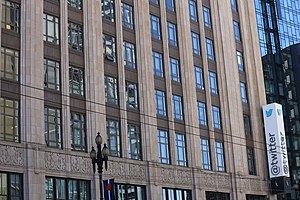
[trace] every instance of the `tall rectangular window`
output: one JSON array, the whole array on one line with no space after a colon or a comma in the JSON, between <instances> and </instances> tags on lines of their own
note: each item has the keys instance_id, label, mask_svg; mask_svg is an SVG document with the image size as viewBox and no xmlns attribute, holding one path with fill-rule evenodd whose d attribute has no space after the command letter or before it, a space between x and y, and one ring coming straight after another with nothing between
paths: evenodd
<instances>
[{"instance_id":1,"label":"tall rectangular window","mask_svg":"<svg viewBox=\"0 0 300 200\"><path fill-rule=\"evenodd\" d=\"M105 85L105 93L106 103L108 103L118 105L118 88L117 79L113 77L107 76L104 77Z\"/></svg>"},{"instance_id":2,"label":"tall rectangular window","mask_svg":"<svg viewBox=\"0 0 300 200\"><path fill-rule=\"evenodd\" d=\"M3 200L22 200L23 198L23 181L22 176L21 174L11 173L0 172L0 199Z\"/></svg>"},{"instance_id":3,"label":"tall rectangular window","mask_svg":"<svg viewBox=\"0 0 300 200\"><path fill-rule=\"evenodd\" d=\"M55 108L45 107L44 109L45 135L45 139L46 145L50 147L61 148L62 146L62 140L61 135L62 137L61 128L61 113L60 109Z\"/></svg>"},{"instance_id":4,"label":"tall rectangular window","mask_svg":"<svg viewBox=\"0 0 300 200\"><path fill-rule=\"evenodd\" d=\"M122 4L122 22L123 26L128 28L130 29L134 29L134 24L133 11L133 7L127 4L123 3Z\"/></svg>"},{"instance_id":5,"label":"tall rectangular window","mask_svg":"<svg viewBox=\"0 0 300 200\"><path fill-rule=\"evenodd\" d=\"M244 125L245 135L247 136L251 136L252 134L251 128L250 117L246 115L243 116Z\"/></svg>"},{"instance_id":6,"label":"tall rectangular window","mask_svg":"<svg viewBox=\"0 0 300 200\"><path fill-rule=\"evenodd\" d=\"M170 70L171 74L171 80L175 81L180 83L181 82L180 78L181 80L180 75L180 69L179 60L174 58L171 58L170 56L170 66L171 72Z\"/></svg>"},{"instance_id":7,"label":"tall rectangular window","mask_svg":"<svg viewBox=\"0 0 300 200\"><path fill-rule=\"evenodd\" d=\"M116 53L116 46L115 37L109 35L103 34L103 45L104 53L103 51L104 57L105 59L112 62L116 62L117 58Z\"/></svg>"},{"instance_id":8,"label":"tall rectangular window","mask_svg":"<svg viewBox=\"0 0 300 200\"><path fill-rule=\"evenodd\" d=\"M256 175L255 159L254 152L254 148L252 147L247 147L247 154L248 166L248 170L250 175Z\"/></svg>"},{"instance_id":9,"label":"tall rectangular window","mask_svg":"<svg viewBox=\"0 0 300 200\"><path fill-rule=\"evenodd\" d=\"M217 80L217 76L215 72L209 71L209 77L210 89L211 93L216 94L218 94L218 89Z\"/></svg>"},{"instance_id":10,"label":"tall rectangular window","mask_svg":"<svg viewBox=\"0 0 300 200\"><path fill-rule=\"evenodd\" d=\"M204 83L203 76L203 72L202 68L195 66L194 65L195 80L196 84L196 88L200 90L204 90Z\"/></svg>"},{"instance_id":11,"label":"tall rectangular window","mask_svg":"<svg viewBox=\"0 0 300 200\"><path fill-rule=\"evenodd\" d=\"M173 105L173 111L174 119L183 120L183 111L182 102L182 98L181 96L173 95L172 99Z\"/></svg>"},{"instance_id":12,"label":"tall rectangular window","mask_svg":"<svg viewBox=\"0 0 300 200\"><path fill-rule=\"evenodd\" d=\"M202 161L202 165L203 169L207 170L211 170L211 163L210 150L209 141L207 139L201 138L201 151Z\"/></svg>"},{"instance_id":13,"label":"tall rectangular window","mask_svg":"<svg viewBox=\"0 0 300 200\"><path fill-rule=\"evenodd\" d=\"M123 43L124 59L124 66L128 67L129 68L135 69L136 67L135 50L135 45L131 43L124 41Z\"/></svg>"},{"instance_id":14,"label":"tall rectangular window","mask_svg":"<svg viewBox=\"0 0 300 200\"><path fill-rule=\"evenodd\" d=\"M248 101L247 100L247 96L246 87L245 83L241 82L240 81L240 86L241 98L243 103L247 103Z\"/></svg>"},{"instance_id":15,"label":"tall rectangular window","mask_svg":"<svg viewBox=\"0 0 300 200\"><path fill-rule=\"evenodd\" d=\"M236 41L240 41L241 40L240 36L240 32L239 23L237 21L233 21L234 32L234 36Z\"/></svg>"},{"instance_id":16,"label":"tall rectangular window","mask_svg":"<svg viewBox=\"0 0 300 200\"><path fill-rule=\"evenodd\" d=\"M102 0L102 18L103 18L112 22L116 21L115 20L114 2L114 0Z\"/></svg>"},{"instance_id":17,"label":"tall rectangular window","mask_svg":"<svg viewBox=\"0 0 300 200\"><path fill-rule=\"evenodd\" d=\"M199 125L207 126L207 122L206 111L206 107L205 103L201 102L197 102L198 112L198 121Z\"/></svg>"},{"instance_id":18,"label":"tall rectangular window","mask_svg":"<svg viewBox=\"0 0 300 200\"><path fill-rule=\"evenodd\" d=\"M213 61L215 60L214 49L214 45L213 40L206 38L206 51L207 57L208 59Z\"/></svg>"},{"instance_id":19,"label":"tall rectangular window","mask_svg":"<svg viewBox=\"0 0 300 200\"><path fill-rule=\"evenodd\" d=\"M211 22L211 18L210 9L204 6L203 7L203 14L204 26L210 28L212 27Z\"/></svg>"},{"instance_id":20,"label":"tall rectangular window","mask_svg":"<svg viewBox=\"0 0 300 200\"><path fill-rule=\"evenodd\" d=\"M230 200L230 195L229 193L213 192L206 192L206 199L209 200Z\"/></svg>"},{"instance_id":21,"label":"tall rectangular window","mask_svg":"<svg viewBox=\"0 0 300 200\"><path fill-rule=\"evenodd\" d=\"M121 138L120 134L119 121L108 119L107 118L106 123L107 141L108 147L110 151L110 155L112 156L121 157Z\"/></svg>"},{"instance_id":22,"label":"tall rectangular window","mask_svg":"<svg viewBox=\"0 0 300 200\"><path fill-rule=\"evenodd\" d=\"M141 144L141 140L140 129L138 125L130 124L128 124L128 156L130 159L141 160L142 160Z\"/></svg>"},{"instance_id":23,"label":"tall rectangular window","mask_svg":"<svg viewBox=\"0 0 300 200\"><path fill-rule=\"evenodd\" d=\"M71 66L69 66L69 90L70 94L74 94L84 96L84 90L85 92L84 83L84 74L83 69Z\"/></svg>"},{"instance_id":24,"label":"tall rectangular window","mask_svg":"<svg viewBox=\"0 0 300 200\"><path fill-rule=\"evenodd\" d=\"M145 186L135 185L123 184L115 183L115 199L118 200L128 200L126 199L135 200L146 200L146 188Z\"/></svg>"},{"instance_id":25,"label":"tall rectangular window","mask_svg":"<svg viewBox=\"0 0 300 200\"><path fill-rule=\"evenodd\" d=\"M213 123L213 127L217 129L221 129L221 124L220 111L219 107L215 106L212 106L212 113Z\"/></svg>"},{"instance_id":26,"label":"tall rectangular window","mask_svg":"<svg viewBox=\"0 0 300 200\"><path fill-rule=\"evenodd\" d=\"M48 14L43 13L43 40L49 42L53 43L54 44L59 44L59 18Z\"/></svg>"},{"instance_id":27,"label":"tall rectangular window","mask_svg":"<svg viewBox=\"0 0 300 200\"><path fill-rule=\"evenodd\" d=\"M71 127L71 146L72 150L82 151L86 151L86 140L85 121L85 115L80 113L72 112L71 111L70 117L71 115L70 121Z\"/></svg>"},{"instance_id":28,"label":"tall rectangular window","mask_svg":"<svg viewBox=\"0 0 300 200\"><path fill-rule=\"evenodd\" d=\"M152 52L152 59L154 74L154 76L164 77L163 60L163 55L160 53L153 51Z\"/></svg>"},{"instance_id":29,"label":"tall rectangular window","mask_svg":"<svg viewBox=\"0 0 300 200\"><path fill-rule=\"evenodd\" d=\"M167 22L168 34L168 41L170 45L177 46L177 32L176 25L170 22Z\"/></svg>"},{"instance_id":30,"label":"tall rectangular window","mask_svg":"<svg viewBox=\"0 0 300 200\"><path fill-rule=\"evenodd\" d=\"M45 194L46 200L63 200L72 199L89 200L90 198L90 182L85 180L69 179L50 177L46 177L45 182Z\"/></svg>"},{"instance_id":31,"label":"tall rectangular window","mask_svg":"<svg viewBox=\"0 0 300 200\"><path fill-rule=\"evenodd\" d=\"M152 38L154 38L160 40L161 40L160 22L160 19L157 17L153 15L150 15L151 31Z\"/></svg>"},{"instance_id":32,"label":"tall rectangular window","mask_svg":"<svg viewBox=\"0 0 300 200\"><path fill-rule=\"evenodd\" d=\"M167 188L163 188L162 194L163 192L163 196L162 200L192 200L192 195L190 190L176 189Z\"/></svg>"},{"instance_id":33,"label":"tall rectangular window","mask_svg":"<svg viewBox=\"0 0 300 200\"><path fill-rule=\"evenodd\" d=\"M60 91L60 64L57 62L52 60L46 59L44 59L44 87L47 88Z\"/></svg>"},{"instance_id":34,"label":"tall rectangular window","mask_svg":"<svg viewBox=\"0 0 300 200\"><path fill-rule=\"evenodd\" d=\"M69 48L77 50L82 52L83 50L83 29L82 25L80 25L75 23L69 22L68 33L68 40Z\"/></svg>"},{"instance_id":35,"label":"tall rectangular window","mask_svg":"<svg viewBox=\"0 0 300 200\"><path fill-rule=\"evenodd\" d=\"M138 103L138 88L136 83L128 82L126 82L126 97L127 107L135 109L138 109L139 108Z\"/></svg>"},{"instance_id":36,"label":"tall rectangular window","mask_svg":"<svg viewBox=\"0 0 300 200\"><path fill-rule=\"evenodd\" d=\"M237 62L239 71L244 71L244 65L243 56L242 52L238 51L236 51L237 57Z\"/></svg>"},{"instance_id":37,"label":"tall rectangular window","mask_svg":"<svg viewBox=\"0 0 300 200\"><path fill-rule=\"evenodd\" d=\"M19 77L19 51L15 51L15 50L4 47L1 47L1 68L1 75L0 77L3 78L15 81L18 81Z\"/></svg>"},{"instance_id":38,"label":"tall rectangular window","mask_svg":"<svg viewBox=\"0 0 300 200\"><path fill-rule=\"evenodd\" d=\"M156 113L159 115L165 116L167 115L166 110L166 103L165 92L159 90L155 90L155 94L156 108Z\"/></svg>"},{"instance_id":39,"label":"tall rectangular window","mask_svg":"<svg viewBox=\"0 0 300 200\"><path fill-rule=\"evenodd\" d=\"M231 2L231 6L232 10L237 12L237 4L236 0L230 0Z\"/></svg>"},{"instance_id":40,"label":"tall rectangular window","mask_svg":"<svg viewBox=\"0 0 300 200\"><path fill-rule=\"evenodd\" d=\"M175 136L176 153L176 164L179 166L187 166L186 148L185 137L185 135L184 134L176 133Z\"/></svg>"},{"instance_id":41,"label":"tall rectangular window","mask_svg":"<svg viewBox=\"0 0 300 200\"><path fill-rule=\"evenodd\" d=\"M169 140L168 133L167 131L159 130L158 131L158 149L159 159L160 163L169 164L170 164L169 146Z\"/></svg>"},{"instance_id":42,"label":"tall rectangular window","mask_svg":"<svg viewBox=\"0 0 300 200\"><path fill-rule=\"evenodd\" d=\"M5 141L18 142L20 141L19 130L19 103L18 101L2 97L0 97L0 141Z\"/></svg>"},{"instance_id":43,"label":"tall rectangular window","mask_svg":"<svg viewBox=\"0 0 300 200\"><path fill-rule=\"evenodd\" d=\"M194 54L198 55L202 54L199 52L201 52L200 47L200 38L199 34L193 32L191 33L192 43L192 49Z\"/></svg>"},{"instance_id":44,"label":"tall rectangular window","mask_svg":"<svg viewBox=\"0 0 300 200\"><path fill-rule=\"evenodd\" d=\"M2 3L2 29L4 29L15 32L20 32L20 5L16 3L7 0L3 0Z\"/></svg>"},{"instance_id":45,"label":"tall rectangular window","mask_svg":"<svg viewBox=\"0 0 300 200\"><path fill-rule=\"evenodd\" d=\"M159 4L159 0L150 0L150 4L151 3L158 5Z\"/></svg>"},{"instance_id":46,"label":"tall rectangular window","mask_svg":"<svg viewBox=\"0 0 300 200\"><path fill-rule=\"evenodd\" d=\"M221 172L225 172L225 165L224 156L223 143L221 142L217 142L216 140L215 144L216 158L216 163L217 171Z\"/></svg>"},{"instance_id":47,"label":"tall rectangular window","mask_svg":"<svg viewBox=\"0 0 300 200\"><path fill-rule=\"evenodd\" d=\"M169 11L174 12L175 10L175 5L174 0L165 0L166 5L166 9Z\"/></svg>"},{"instance_id":48,"label":"tall rectangular window","mask_svg":"<svg viewBox=\"0 0 300 200\"><path fill-rule=\"evenodd\" d=\"M82 0L68 0L68 5L74 8L76 8L80 10L82 10Z\"/></svg>"},{"instance_id":49,"label":"tall rectangular window","mask_svg":"<svg viewBox=\"0 0 300 200\"><path fill-rule=\"evenodd\" d=\"M190 20L196 22L198 21L197 12L197 4L195 0L189 0L189 10Z\"/></svg>"}]
</instances>

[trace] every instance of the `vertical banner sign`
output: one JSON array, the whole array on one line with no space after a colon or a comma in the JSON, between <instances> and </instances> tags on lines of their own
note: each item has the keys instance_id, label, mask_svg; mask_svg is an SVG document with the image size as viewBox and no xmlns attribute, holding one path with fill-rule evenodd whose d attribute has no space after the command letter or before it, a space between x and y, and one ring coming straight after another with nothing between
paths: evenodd
<instances>
[{"instance_id":1,"label":"vertical banner sign","mask_svg":"<svg viewBox=\"0 0 300 200\"><path fill-rule=\"evenodd\" d=\"M105 180L103 181L104 189L104 196L105 200L112 200L116 199L114 197L114 179L107 179L109 180Z\"/></svg>"},{"instance_id":2,"label":"vertical banner sign","mask_svg":"<svg viewBox=\"0 0 300 200\"><path fill-rule=\"evenodd\" d=\"M283 177L289 177L289 168L286 142L284 126L282 106L276 103L274 103L263 106L263 114L264 118L265 132L267 151L269 171L270 178Z\"/></svg>"}]
</instances>

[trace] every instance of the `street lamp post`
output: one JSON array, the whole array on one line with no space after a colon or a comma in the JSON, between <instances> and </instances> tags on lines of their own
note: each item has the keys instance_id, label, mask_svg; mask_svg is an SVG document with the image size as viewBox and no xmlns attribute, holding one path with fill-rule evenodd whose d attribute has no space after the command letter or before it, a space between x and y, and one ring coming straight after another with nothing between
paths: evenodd
<instances>
[{"instance_id":1,"label":"street lamp post","mask_svg":"<svg viewBox=\"0 0 300 200\"><path fill-rule=\"evenodd\" d=\"M90 153L90 158L92 159L93 169L94 174L95 172L95 167L97 163L98 174L99 173L100 192L100 200L103 200L103 190L102 181L103 165L104 162L105 166L105 170L107 170L107 164L109 152L109 150L105 143L103 148L101 151L102 141L102 137L101 137L99 132L98 132L96 137L95 140L97 147L97 154L94 148L93 146L92 149Z\"/></svg>"}]
</instances>

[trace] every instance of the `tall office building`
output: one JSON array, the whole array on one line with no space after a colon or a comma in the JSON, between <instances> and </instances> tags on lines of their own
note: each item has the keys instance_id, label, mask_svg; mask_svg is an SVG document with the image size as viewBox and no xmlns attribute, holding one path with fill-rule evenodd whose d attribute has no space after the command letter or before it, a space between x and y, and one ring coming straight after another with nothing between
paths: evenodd
<instances>
[{"instance_id":1,"label":"tall office building","mask_svg":"<svg viewBox=\"0 0 300 200\"><path fill-rule=\"evenodd\" d=\"M300 67L299 63L300 35L300 0L256 0L255 5L256 9L259 38L262 57L267 103L277 102L283 105L284 120L287 139L288 154L290 167L291 181L293 187L292 191L285 191L290 194L280 195L284 199L299 199L300 195L297 196L295 190L299 190L298 185L300 177L300 121L299 110L300 104L299 100L300 94L300 85L299 79L300 75L299 71Z\"/></svg>"},{"instance_id":2,"label":"tall office building","mask_svg":"<svg viewBox=\"0 0 300 200\"><path fill-rule=\"evenodd\" d=\"M115 199L160 200L182 199L187 200L217 199L260 200L271 196L268 187L268 177L262 120L261 106L266 103L263 76L255 16L255 8L252 1L233 0L86 0L2 0L1 19L2 24L1 41L0 156L0 199L36 200L47 199L99 199L99 177L93 174L89 152L95 144L94 139L99 131L110 150L108 170L104 172L104 179L114 178Z\"/></svg>"}]
</instances>

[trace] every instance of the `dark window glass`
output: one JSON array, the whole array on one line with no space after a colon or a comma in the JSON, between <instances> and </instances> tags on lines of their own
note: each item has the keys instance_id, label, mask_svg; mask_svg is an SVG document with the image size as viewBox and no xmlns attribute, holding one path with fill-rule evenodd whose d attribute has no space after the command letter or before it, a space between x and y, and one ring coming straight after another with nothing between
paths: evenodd
<instances>
[{"instance_id":1,"label":"dark window glass","mask_svg":"<svg viewBox=\"0 0 300 200\"><path fill-rule=\"evenodd\" d=\"M214 49L214 45L213 40L206 38L206 49L207 57L208 59L213 61L215 60Z\"/></svg>"},{"instance_id":2,"label":"dark window glass","mask_svg":"<svg viewBox=\"0 0 300 200\"><path fill-rule=\"evenodd\" d=\"M241 95L242 103L247 103L248 102L247 97L246 87L245 83L241 82L240 83L240 89Z\"/></svg>"},{"instance_id":3,"label":"dark window glass","mask_svg":"<svg viewBox=\"0 0 300 200\"><path fill-rule=\"evenodd\" d=\"M236 54L237 52L237 62L239 71L244 71L244 65L243 56L242 52L237 51Z\"/></svg>"},{"instance_id":4,"label":"dark window glass","mask_svg":"<svg viewBox=\"0 0 300 200\"><path fill-rule=\"evenodd\" d=\"M52 60L46 59L44 59L44 87L47 88L60 91L60 64L57 62Z\"/></svg>"},{"instance_id":5,"label":"dark window glass","mask_svg":"<svg viewBox=\"0 0 300 200\"><path fill-rule=\"evenodd\" d=\"M249 116L245 115L243 117L244 125L245 135L247 136L251 136L252 134L251 129L251 125Z\"/></svg>"},{"instance_id":6,"label":"dark window glass","mask_svg":"<svg viewBox=\"0 0 300 200\"><path fill-rule=\"evenodd\" d=\"M204 26L209 28L213 27L211 25L211 18L210 9L204 6L203 7L203 14Z\"/></svg>"},{"instance_id":7,"label":"dark window glass","mask_svg":"<svg viewBox=\"0 0 300 200\"><path fill-rule=\"evenodd\" d=\"M62 137L61 128L61 113L60 109L55 108L45 107L44 109L45 133L45 141L47 146L52 147L58 148L62 148L62 140L61 135Z\"/></svg>"},{"instance_id":8,"label":"dark window glass","mask_svg":"<svg viewBox=\"0 0 300 200\"><path fill-rule=\"evenodd\" d=\"M180 83L181 82L180 73L180 67L179 60L174 58L171 58L170 56L170 66L171 72L170 70L171 76L171 80L175 81Z\"/></svg>"},{"instance_id":9,"label":"dark window glass","mask_svg":"<svg viewBox=\"0 0 300 200\"><path fill-rule=\"evenodd\" d=\"M114 4L114 0L102 0L102 18L103 18L112 22L116 21L115 20Z\"/></svg>"},{"instance_id":10,"label":"dark window glass","mask_svg":"<svg viewBox=\"0 0 300 200\"><path fill-rule=\"evenodd\" d=\"M112 77L106 76L104 77L105 85L105 93L106 103L114 104L118 105L118 90L117 79Z\"/></svg>"},{"instance_id":11,"label":"dark window glass","mask_svg":"<svg viewBox=\"0 0 300 200\"><path fill-rule=\"evenodd\" d=\"M72 150L82 151L86 151L86 140L85 121L85 115L83 114L78 113L74 112L71 112L70 116L71 116L70 120L71 136L71 146Z\"/></svg>"},{"instance_id":12,"label":"dark window glass","mask_svg":"<svg viewBox=\"0 0 300 200\"><path fill-rule=\"evenodd\" d=\"M82 0L68 0L68 5L72 7L76 8L80 10L82 9Z\"/></svg>"},{"instance_id":13,"label":"dark window glass","mask_svg":"<svg viewBox=\"0 0 300 200\"><path fill-rule=\"evenodd\" d=\"M79 51L83 51L83 29L82 25L77 24L75 23L69 22L68 35L68 40L69 48L71 48Z\"/></svg>"},{"instance_id":14,"label":"dark window glass","mask_svg":"<svg viewBox=\"0 0 300 200\"><path fill-rule=\"evenodd\" d=\"M3 200L22 200L23 198L23 187L22 189L23 183L22 176L21 174L9 173L0 172L0 199Z\"/></svg>"},{"instance_id":15,"label":"dark window glass","mask_svg":"<svg viewBox=\"0 0 300 200\"><path fill-rule=\"evenodd\" d=\"M1 48L1 75L0 77L3 78L11 80L18 81L19 69L19 51L16 51L8 48L2 47Z\"/></svg>"},{"instance_id":16,"label":"dark window glass","mask_svg":"<svg viewBox=\"0 0 300 200\"><path fill-rule=\"evenodd\" d=\"M8 30L15 32L19 32L20 30L20 5L13 2L7 0L3 0L2 3L2 28Z\"/></svg>"},{"instance_id":17,"label":"dark window glass","mask_svg":"<svg viewBox=\"0 0 300 200\"><path fill-rule=\"evenodd\" d=\"M253 195L248 195L247 193L246 198L246 200L264 200L267 198L265 196Z\"/></svg>"},{"instance_id":18,"label":"dark window glass","mask_svg":"<svg viewBox=\"0 0 300 200\"><path fill-rule=\"evenodd\" d=\"M203 76L203 72L202 68L195 66L194 68L195 76L196 88L202 90L204 90L204 83Z\"/></svg>"},{"instance_id":19,"label":"dark window glass","mask_svg":"<svg viewBox=\"0 0 300 200\"><path fill-rule=\"evenodd\" d=\"M247 147L247 154L248 166L248 170L250 175L256 175L255 159L254 152L254 148L252 147Z\"/></svg>"},{"instance_id":20,"label":"dark window glass","mask_svg":"<svg viewBox=\"0 0 300 200\"><path fill-rule=\"evenodd\" d=\"M192 49L194 54L198 55L202 54L199 52L201 52L200 45L200 38L199 34L193 32L191 33L192 43Z\"/></svg>"},{"instance_id":21,"label":"dark window glass","mask_svg":"<svg viewBox=\"0 0 300 200\"><path fill-rule=\"evenodd\" d=\"M216 163L217 171L221 172L225 172L225 163L224 154L223 143L221 142L217 142L216 140L215 144L216 158Z\"/></svg>"},{"instance_id":22,"label":"dark window glass","mask_svg":"<svg viewBox=\"0 0 300 200\"><path fill-rule=\"evenodd\" d=\"M169 140L168 133L167 131L159 130L158 131L158 154L160 163L169 164L170 164L169 146Z\"/></svg>"},{"instance_id":23,"label":"dark window glass","mask_svg":"<svg viewBox=\"0 0 300 200\"><path fill-rule=\"evenodd\" d=\"M241 40L240 36L240 32L239 23L235 21L233 21L234 32L234 36L236 41L240 41Z\"/></svg>"},{"instance_id":24,"label":"dark window glass","mask_svg":"<svg viewBox=\"0 0 300 200\"><path fill-rule=\"evenodd\" d=\"M138 88L136 83L126 82L126 97L127 107L137 109L139 108L138 103Z\"/></svg>"},{"instance_id":25,"label":"dark window glass","mask_svg":"<svg viewBox=\"0 0 300 200\"><path fill-rule=\"evenodd\" d=\"M176 133L175 136L176 155L176 164L179 166L187 166L186 148L185 137L185 135L184 134Z\"/></svg>"},{"instance_id":26,"label":"dark window glass","mask_svg":"<svg viewBox=\"0 0 300 200\"><path fill-rule=\"evenodd\" d=\"M160 40L161 40L160 22L160 19L157 17L153 15L150 15L151 31L152 38L154 38Z\"/></svg>"},{"instance_id":27,"label":"dark window glass","mask_svg":"<svg viewBox=\"0 0 300 200\"><path fill-rule=\"evenodd\" d=\"M146 200L146 190L145 186L133 185L128 185L115 183L115 200Z\"/></svg>"},{"instance_id":28,"label":"dark window glass","mask_svg":"<svg viewBox=\"0 0 300 200\"><path fill-rule=\"evenodd\" d=\"M215 106L212 106L212 113L213 123L213 127L217 129L221 129L221 124L220 111L219 107Z\"/></svg>"},{"instance_id":29,"label":"dark window glass","mask_svg":"<svg viewBox=\"0 0 300 200\"><path fill-rule=\"evenodd\" d=\"M69 90L70 94L74 94L84 96L85 91L84 84L84 74L83 69L70 66L69 69Z\"/></svg>"},{"instance_id":30,"label":"dark window glass","mask_svg":"<svg viewBox=\"0 0 300 200\"><path fill-rule=\"evenodd\" d=\"M49 42L56 44L59 44L59 18L51 15L47 14L44 13L43 18L43 40Z\"/></svg>"},{"instance_id":31,"label":"dark window glass","mask_svg":"<svg viewBox=\"0 0 300 200\"><path fill-rule=\"evenodd\" d=\"M199 125L207 126L207 122L206 111L206 107L205 103L201 102L197 102L198 110L198 121Z\"/></svg>"},{"instance_id":32,"label":"dark window glass","mask_svg":"<svg viewBox=\"0 0 300 200\"><path fill-rule=\"evenodd\" d=\"M141 143L141 139L140 130L139 126L132 124L128 124L128 156L130 159L141 160L142 160Z\"/></svg>"},{"instance_id":33,"label":"dark window glass","mask_svg":"<svg viewBox=\"0 0 300 200\"><path fill-rule=\"evenodd\" d=\"M122 22L123 26L128 28L130 29L134 29L134 24L133 11L133 7L127 4L123 3L122 4Z\"/></svg>"},{"instance_id":34,"label":"dark window glass","mask_svg":"<svg viewBox=\"0 0 300 200\"><path fill-rule=\"evenodd\" d=\"M165 115L167 115L166 110L166 103L165 92L159 90L155 90L155 94L156 108L156 113L159 115L167 116Z\"/></svg>"},{"instance_id":35,"label":"dark window glass","mask_svg":"<svg viewBox=\"0 0 300 200\"><path fill-rule=\"evenodd\" d=\"M192 200L192 194L190 190L178 189L167 188L163 188L163 194L162 199L165 200Z\"/></svg>"},{"instance_id":36,"label":"dark window glass","mask_svg":"<svg viewBox=\"0 0 300 200\"><path fill-rule=\"evenodd\" d=\"M183 120L183 111L182 102L182 98L181 96L173 95L172 99L173 103L173 113L174 119Z\"/></svg>"},{"instance_id":37,"label":"dark window glass","mask_svg":"<svg viewBox=\"0 0 300 200\"><path fill-rule=\"evenodd\" d=\"M231 6L232 10L237 12L237 4L236 0L231 0Z\"/></svg>"},{"instance_id":38,"label":"dark window glass","mask_svg":"<svg viewBox=\"0 0 300 200\"><path fill-rule=\"evenodd\" d=\"M206 192L206 200L230 200L230 194L217 192Z\"/></svg>"},{"instance_id":39,"label":"dark window glass","mask_svg":"<svg viewBox=\"0 0 300 200\"><path fill-rule=\"evenodd\" d=\"M209 71L209 77L210 89L211 93L216 94L218 94L218 90L217 79L217 74L215 72Z\"/></svg>"},{"instance_id":40,"label":"dark window glass","mask_svg":"<svg viewBox=\"0 0 300 200\"><path fill-rule=\"evenodd\" d=\"M20 141L19 130L19 102L15 100L9 99L0 96L0 141L5 141L18 142Z\"/></svg>"},{"instance_id":41,"label":"dark window glass","mask_svg":"<svg viewBox=\"0 0 300 200\"><path fill-rule=\"evenodd\" d=\"M211 163L210 150L209 141L207 139L201 138L201 149L202 161L202 165L203 169L207 170L211 170Z\"/></svg>"},{"instance_id":42,"label":"dark window glass","mask_svg":"<svg viewBox=\"0 0 300 200\"><path fill-rule=\"evenodd\" d=\"M107 141L108 147L110 151L110 155L112 156L121 157L121 144L120 140L121 140L120 134L119 121L107 119L106 124L107 137Z\"/></svg>"},{"instance_id":43,"label":"dark window glass","mask_svg":"<svg viewBox=\"0 0 300 200\"><path fill-rule=\"evenodd\" d=\"M153 51L152 54L152 59L154 74L154 76L164 77L163 60L163 55L160 53Z\"/></svg>"},{"instance_id":44,"label":"dark window glass","mask_svg":"<svg viewBox=\"0 0 300 200\"><path fill-rule=\"evenodd\" d=\"M128 67L129 68L135 69L136 68L135 51L135 45L131 43L125 41L123 42L124 58L124 66Z\"/></svg>"},{"instance_id":45,"label":"dark window glass","mask_svg":"<svg viewBox=\"0 0 300 200\"><path fill-rule=\"evenodd\" d=\"M174 0L165 0L166 5L166 9L169 11L174 12L175 10L175 5Z\"/></svg>"},{"instance_id":46,"label":"dark window glass","mask_svg":"<svg viewBox=\"0 0 300 200\"><path fill-rule=\"evenodd\" d=\"M195 0L189 0L189 8L190 20L197 22L198 19L197 14L197 4Z\"/></svg>"},{"instance_id":47,"label":"dark window glass","mask_svg":"<svg viewBox=\"0 0 300 200\"><path fill-rule=\"evenodd\" d=\"M177 46L177 30L176 25L170 22L167 22L168 32L168 41L170 45Z\"/></svg>"},{"instance_id":48,"label":"dark window glass","mask_svg":"<svg viewBox=\"0 0 300 200\"><path fill-rule=\"evenodd\" d=\"M105 59L112 62L116 62L117 59L116 54L116 44L115 39L114 37L109 35L103 34L103 45L104 53L103 51L104 57Z\"/></svg>"},{"instance_id":49,"label":"dark window glass","mask_svg":"<svg viewBox=\"0 0 300 200\"><path fill-rule=\"evenodd\" d=\"M150 0L150 3L157 4L158 5L159 4L159 0Z\"/></svg>"}]
</instances>

